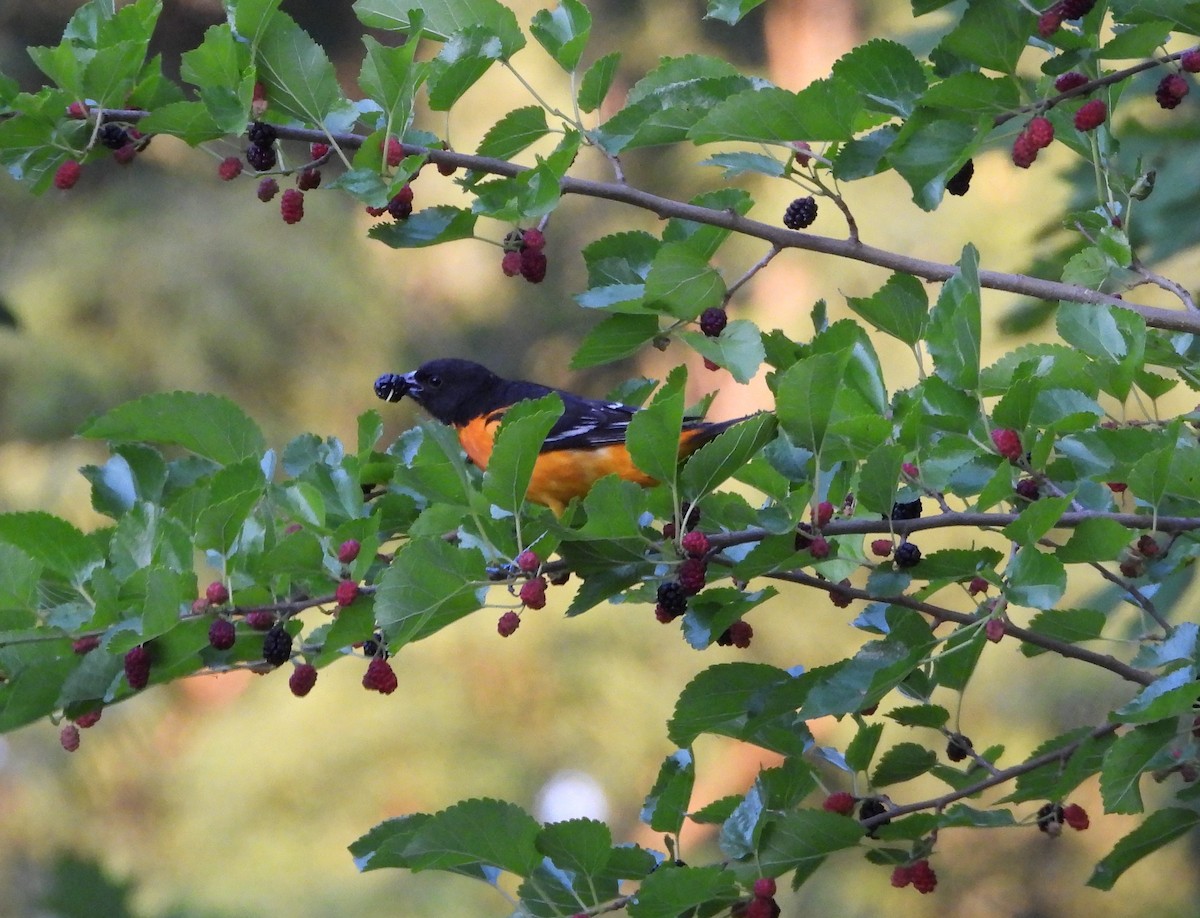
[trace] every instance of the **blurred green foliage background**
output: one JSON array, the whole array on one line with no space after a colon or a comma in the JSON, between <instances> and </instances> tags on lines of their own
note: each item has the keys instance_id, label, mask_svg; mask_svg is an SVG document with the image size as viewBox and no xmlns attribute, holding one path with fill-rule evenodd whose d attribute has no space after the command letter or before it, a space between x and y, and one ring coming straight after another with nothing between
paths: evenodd
<instances>
[{"instance_id":1,"label":"blurred green foliage background","mask_svg":"<svg viewBox=\"0 0 1200 918\"><path fill-rule=\"evenodd\" d=\"M494 618L481 613L406 651L395 661L401 687L389 698L363 691L352 661L327 669L308 699L292 698L281 675L211 677L160 690L108 711L73 756L63 752L49 723L0 739L0 918L11 916L486 916L507 912L497 893L463 878L356 871L345 846L381 819L487 794L534 808L555 776L585 774L601 793L615 838L662 847L637 821L642 798L670 747L663 727L679 691L696 672L725 658L816 666L848 655L862 638L824 597L793 590L755 614L753 648L696 653L642 607L610 606L567 622L561 589L510 640L497 638ZM607 232L655 225L653 217L592 200L567 200L548 227L550 274L540 287L500 275L500 249L480 242L396 252L365 238L371 219L337 193L309 193L303 223L285 227L276 206L257 202L252 181L219 182L215 163L239 148L214 144L213 156L160 138L133 166L90 166L75 190L33 198L9 179L0 184L0 510L47 509L85 526L97 525L78 466L100 458L95 445L71 438L85 417L143 393L179 388L223 393L240 402L279 447L304 430L352 439L358 413L378 405L370 390L374 376L444 354L480 358L497 370L598 395L631 374L655 375L687 357L678 346L631 364L573 375L567 361L592 319L570 299L582 285L581 246ZM1094 815L1091 831L1052 841L1031 827L1006 832L952 833L939 841L937 893L927 897L889 888L888 873L850 854L783 901L785 915L908 916L1194 915L1198 891L1195 841L1180 843L1132 870L1111 895L1082 887L1093 863L1132 822L1102 815L1091 786L1079 801ZM590 0L595 25L589 58L620 48L626 87L666 54L708 52L796 89L859 40L911 27L906 3L772 0L736 28L701 22L702 2ZM970 196L924 215L899 184L884 177L848 190L865 238L873 243L948 262L973 240L989 267L1019 268L1034 258L1037 215L1067 198L1065 153L1052 151L1031 173L1017 175L1001 153L980 159ZM1003 740L1014 763L1042 736L1099 719L1126 691L1049 655L1028 661L1006 647L989 653L962 709L961 727L980 747ZM805 339L813 302L823 296L840 316L844 296L869 294L886 276L875 269L790 252L748 286L734 311ZM55 42L76 4L70 0L6 0L0 11L0 69L34 89L40 82L23 47ZM529 102L513 76L496 71L470 93L450 118L426 114L423 125L470 151L500 111ZM684 198L721 182L692 149L634 153L624 165L631 183ZM283 6L328 49L351 93L362 46L350 3L285 2ZM745 790L767 757L757 749L704 740L697 750L700 780L694 805ZM169 70L222 14L218 0L166 0L158 45ZM768 404L761 385L741 390L692 361L695 392L722 388L714 413L723 416ZM550 61L531 49L515 59L523 75L553 100L568 90ZM780 214L796 190L749 180L761 220ZM417 207L455 200L453 181L430 171L415 184ZM765 252L736 239L721 253L721 267L734 279ZM997 331L1012 301L989 295L991 357L1017 344ZM913 381L912 356L882 351L894 388ZM685 860L714 857L712 836L696 830L683 839ZM404 403L386 410L391 436L416 420ZM823 742L845 743L847 725L814 724ZM813 229L831 235L844 233L830 206ZM594 177L608 177L598 157L580 165ZM538 4L519 0L517 17L527 23ZM938 790L914 781L910 800ZM846 789L845 776L830 772L829 789Z\"/></svg>"}]
</instances>

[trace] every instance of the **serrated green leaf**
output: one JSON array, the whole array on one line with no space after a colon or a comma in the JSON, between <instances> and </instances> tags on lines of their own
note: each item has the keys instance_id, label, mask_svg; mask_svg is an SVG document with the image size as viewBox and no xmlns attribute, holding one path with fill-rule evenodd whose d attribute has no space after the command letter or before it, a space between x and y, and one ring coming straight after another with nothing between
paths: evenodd
<instances>
[{"instance_id":1,"label":"serrated green leaf","mask_svg":"<svg viewBox=\"0 0 1200 918\"><path fill-rule=\"evenodd\" d=\"M355 0L354 9L360 20L368 27L407 32L412 28L409 15L412 10L419 10L423 15L422 25L428 34L443 41L471 26L478 26L499 38L506 60L525 46L525 38L514 13L497 0Z\"/></svg>"},{"instance_id":2,"label":"serrated green leaf","mask_svg":"<svg viewBox=\"0 0 1200 918\"><path fill-rule=\"evenodd\" d=\"M1020 549L1005 571L1006 581L1005 594L1009 601L1017 605L1044 610L1053 608L1066 590L1066 572L1061 562L1053 555L1041 552L1030 543Z\"/></svg>"},{"instance_id":3,"label":"serrated green leaf","mask_svg":"<svg viewBox=\"0 0 1200 918\"><path fill-rule=\"evenodd\" d=\"M792 677L785 671L765 664L732 663L715 665L697 675L684 689L676 703L674 713L668 724L668 735L672 742L681 747L690 746L703 732L737 736L746 729L752 701L774 686L792 681Z\"/></svg>"},{"instance_id":4,"label":"serrated green leaf","mask_svg":"<svg viewBox=\"0 0 1200 918\"><path fill-rule=\"evenodd\" d=\"M912 52L898 42L882 39L875 39L857 47L838 60L833 66L833 78L844 80L856 89L864 99L867 108L903 117L910 115L916 102L926 89L927 81L924 71Z\"/></svg>"},{"instance_id":5,"label":"serrated green leaf","mask_svg":"<svg viewBox=\"0 0 1200 918\"><path fill-rule=\"evenodd\" d=\"M882 287L870 297L847 297L847 303L853 311L877 328L911 346L915 346L921 339L928 316L928 297L921 281L910 274L894 273Z\"/></svg>"},{"instance_id":6,"label":"serrated green leaf","mask_svg":"<svg viewBox=\"0 0 1200 918\"><path fill-rule=\"evenodd\" d=\"M540 827L535 819L515 804L492 799L478 798L461 801L421 822L405 846L404 855L412 870L438 869L445 870L478 865L493 866L523 876L533 871L542 857L535 848Z\"/></svg>"},{"instance_id":7,"label":"serrated green leaf","mask_svg":"<svg viewBox=\"0 0 1200 918\"><path fill-rule=\"evenodd\" d=\"M596 60L585 73L581 81L577 100L580 110L590 114L601 106L608 94L617 73L621 56L620 52L611 52Z\"/></svg>"},{"instance_id":8,"label":"serrated green leaf","mask_svg":"<svg viewBox=\"0 0 1200 918\"><path fill-rule=\"evenodd\" d=\"M866 510L887 516L891 515L896 495L901 467L906 452L904 448L896 444L882 444L874 449L867 457L863 464L856 496L861 507Z\"/></svg>"},{"instance_id":9,"label":"serrated green leaf","mask_svg":"<svg viewBox=\"0 0 1200 918\"><path fill-rule=\"evenodd\" d=\"M756 859L757 865L764 875L775 876L795 870L794 882L800 883L819 866L827 856L839 850L856 846L864 836L864 831L857 821L835 813L811 810L799 810L771 819L763 828L760 847Z\"/></svg>"},{"instance_id":10,"label":"serrated green leaf","mask_svg":"<svg viewBox=\"0 0 1200 918\"><path fill-rule=\"evenodd\" d=\"M310 125L322 126L329 130L341 130L349 126L357 114L343 96L331 62L322 48L285 13L276 12L270 19L257 47L256 60L257 74L264 85L271 105Z\"/></svg>"},{"instance_id":11,"label":"serrated green leaf","mask_svg":"<svg viewBox=\"0 0 1200 918\"><path fill-rule=\"evenodd\" d=\"M978 274L978 252L969 244L964 249L955 275L944 284L937 302L931 312L927 331L928 345L937 375L954 387L968 391L974 390L978 386L980 367L981 304Z\"/></svg>"},{"instance_id":12,"label":"serrated green leaf","mask_svg":"<svg viewBox=\"0 0 1200 918\"><path fill-rule=\"evenodd\" d=\"M735 26L743 17L763 3L765 0L708 0L705 18L715 19Z\"/></svg>"},{"instance_id":13,"label":"serrated green leaf","mask_svg":"<svg viewBox=\"0 0 1200 918\"><path fill-rule=\"evenodd\" d=\"M477 216L467 210L447 205L438 205L414 213L404 220L378 224L369 231L369 236L395 248L420 248L462 239L473 238Z\"/></svg>"},{"instance_id":14,"label":"serrated green leaf","mask_svg":"<svg viewBox=\"0 0 1200 918\"><path fill-rule=\"evenodd\" d=\"M733 872L717 866L697 867L669 865L656 870L643 881L628 908L629 918L675 918L699 906L729 904L739 896Z\"/></svg>"},{"instance_id":15,"label":"serrated green leaf","mask_svg":"<svg viewBox=\"0 0 1200 918\"><path fill-rule=\"evenodd\" d=\"M736 319L729 322L715 339L701 333L686 329L676 332L676 336L693 348L696 352L712 361L729 372L736 382L746 384L757 374L765 358L762 336L758 326L748 320Z\"/></svg>"},{"instance_id":16,"label":"serrated green leaf","mask_svg":"<svg viewBox=\"0 0 1200 918\"><path fill-rule=\"evenodd\" d=\"M845 757L846 763L854 772L865 772L872 761L884 728L883 723L864 723L859 728L851 742L846 746Z\"/></svg>"},{"instance_id":17,"label":"serrated green leaf","mask_svg":"<svg viewBox=\"0 0 1200 918\"><path fill-rule=\"evenodd\" d=\"M582 369L615 361L634 353L659 334L659 321L654 315L611 315L589 331L571 361L571 369Z\"/></svg>"},{"instance_id":18,"label":"serrated green leaf","mask_svg":"<svg viewBox=\"0 0 1200 918\"><path fill-rule=\"evenodd\" d=\"M393 652L405 644L427 637L481 607L487 590L478 582L484 571L483 555L476 549L453 546L439 539L414 539L397 552L394 560L381 577L376 595L376 612L379 626L383 629Z\"/></svg>"},{"instance_id":19,"label":"serrated green leaf","mask_svg":"<svg viewBox=\"0 0 1200 918\"><path fill-rule=\"evenodd\" d=\"M1041 498L1024 508L1016 519L1001 530L1006 538L1023 546L1033 545L1051 530L1071 505L1071 496Z\"/></svg>"},{"instance_id":20,"label":"serrated green leaf","mask_svg":"<svg viewBox=\"0 0 1200 918\"><path fill-rule=\"evenodd\" d=\"M928 772L937 762L936 753L917 743L906 742L898 744L885 752L878 763L872 776L872 784L876 787L881 787L910 780Z\"/></svg>"},{"instance_id":21,"label":"serrated green leaf","mask_svg":"<svg viewBox=\"0 0 1200 918\"><path fill-rule=\"evenodd\" d=\"M853 136L862 103L856 90L844 80L826 79L814 81L798 93L774 87L743 90L716 105L688 131L688 138L698 144L729 141L782 144L801 139L812 141L845 141Z\"/></svg>"},{"instance_id":22,"label":"serrated green leaf","mask_svg":"<svg viewBox=\"0 0 1200 918\"><path fill-rule=\"evenodd\" d=\"M640 819L654 831L675 835L680 831L687 813L695 780L695 763L689 750L681 749L665 758L654 784L644 801Z\"/></svg>"},{"instance_id":23,"label":"serrated green leaf","mask_svg":"<svg viewBox=\"0 0 1200 918\"><path fill-rule=\"evenodd\" d=\"M359 74L358 83L363 92L381 107L384 121L391 136L402 136L412 119L415 90L424 82L427 66L414 64L414 56L419 42L414 38L396 47L386 47L371 36L364 35L363 40L366 51Z\"/></svg>"},{"instance_id":24,"label":"serrated green leaf","mask_svg":"<svg viewBox=\"0 0 1200 918\"><path fill-rule=\"evenodd\" d=\"M836 354L820 354L799 361L778 378L776 398L777 415L780 425L795 444L819 454L825 443L827 431L833 415L835 399L845 373L849 358L849 351Z\"/></svg>"},{"instance_id":25,"label":"serrated green leaf","mask_svg":"<svg viewBox=\"0 0 1200 918\"><path fill-rule=\"evenodd\" d=\"M490 68L493 63L503 58L502 40L484 26L469 26L449 36L438 55L430 65L427 83L429 92L428 99L430 108L435 111L449 111L454 105Z\"/></svg>"},{"instance_id":26,"label":"serrated green leaf","mask_svg":"<svg viewBox=\"0 0 1200 918\"><path fill-rule=\"evenodd\" d=\"M503 159L509 159L549 133L544 110L541 106L527 106L512 110L505 115L488 130L478 148L478 155Z\"/></svg>"},{"instance_id":27,"label":"serrated green leaf","mask_svg":"<svg viewBox=\"0 0 1200 918\"><path fill-rule=\"evenodd\" d=\"M680 482L684 499L694 502L733 475L775 437L776 425L774 416L763 412L729 428L690 456L682 470Z\"/></svg>"},{"instance_id":28,"label":"serrated green leaf","mask_svg":"<svg viewBox=\"0 0 1200 918\"><path fill-rule=\"evenodd\" d=\"M88 422L79 433L84 437L117 441L141 441L179 446L220 464L232 464L248 458L260 458L265 449L265 440L257 425L231 400L219 395L175 391L148 395L122 405Z\"/></svg>"},{"instance_id":29,"label":"serrated green leaf","mask_svg":"<svg viewBox=\"0 0 1200 918\"><path fill-rule=\"evenodd\" d=\"M94 569L103 564L103 558L95 543L68 522L48 513L32 511L0 514L0 540L20 549L30 557L73 584L82 585Z\"/></svg>"},{"instance_id":30,"label":"serrated green leaf","mask_svg":"<svg viewBox=\"0 0 1200 918\"><path fill-rule=\"evenodd\" d=\"M542 445L550 430L563 414L562 398L553 393L540 399L521 402L508 409L495 435L494 443L484 476L482 488L484 495L495 504L505 510L516 513L522 505Z\"/></svg>"},{"instance_id":31,"label":"serrated green leaf","mask_svg":"<svg viewBox=\"0 0 1200 918\"><path fill-rule=\"evenodd\" d=\"M957 691L963 691L968 685L980 658L986 642L986 635L980 627L962 626L949 637L942 652L935 658L934 677L938 685Z\"/></svg>"},{"instance_id":32,"label":"serrated green leaf","mask_svg":"<svg viewBox=\"0 0 1200 918\"><path fill-rule=\"evenodd\" d=\"M635 413L628 426L627 445L630 456L639 469L658 481L674 484L678 471L679 444L684 410L684 388L686 381L686 368L681 366L672 371L650 405Z\"/></svg>"},{"instance_id":33,"label":"serrated green leaf","mask_svg":"<svg viewBox=\"0 0 1200 918\"><path fill-rule=\"evenodd\" d=\"M1140 860L1190 831L1200 822L1200 813L1192 809L1170 807L1152 813L1137 827L1118 841L1111 852L1097 864L1087 882L1088 886L1105 891L1111 890L1121 875Z\"/></svg>"},{"instance_id":34,"label":"serrated green leaf","mask_svg":"<svg viewBox=\"0 0 1200 918\"><path fill-rule=\"evenodd\" d=\"M1070 643L1099 639L1108 618L1103 612L1092 609L1082 608L1080 609L1052 609L1037 613L1030 622L1028 627L1035 632L1062 641ZM1021 651L1025 656L1030 657L1047 652L1044 648L1022 642Z\"/></svg>"},{"instance_id":35,"label":"serrated green leaf","mask_svg":"<svg viewBox=\"0 0 1200 918\"><path fill-rule=\"evenodd\" d=\"M939 729L949 721L949 711L941 705L931 704L923 704L900 707L889 711L886 716L904 726L918 726Z\"/></svg>"},{"instance_id":36,"label":"serrated green leaf","mask_svg":"<svg viewBox=\"0 0 1200 918\"><path fill-rule=\"evenodd\" d=\"M1146 723L1180 716L1191 711L1197 697L1195 667L1185 666L1168 673L1146 687L1133 699L1111 714L1113 719L1125 723Z\"/></svg>"},{"instance_id":37,"label":"serrated green leaf","mask_svg":"<svg viewBox=\"0 0 1200 918\"><path fill-rule=\"evenodd\" d=\"M580 0L562 0L554 10L539 10L534 16L530 26L530 33L566 72L576 71L589 37L592 22L590 13Z\"/></svg>"},{"instance_id":38,"label":"serrated green leaf","mask_svg":"<svg viewBox=\"0 0 1200 918\"><path fill-rule=\"evenodd\" d=\"M1034 15L1019 4L1012 4L1002 0L972 0L954 28L943 38L937 49L971 62L982 68L1003 73L1012 73L1018 59L1035 27Z\"/></svg>"},{"instance_id":39,"label":"serrated green leaf","mask_svg":"<svg viewBox=\"0 0 1200 918\"><path fill-rule=\"evenodd\" d=\"M1100 789L1106 812L1130 814L1144 811L1139 786L1140 778L1160 754L1175 740L1176 724L1174 718L1153 723L1139 725L1117 738L1105 755L1100 777Z\"/></svg>"},{"instance_id":40,"label":"serrated green leaf","mask_svg":"<svg viewBox=\"0 0 1200 918\"><path fill-rule=\"evenodd\" d=\"M695 320L706 308L718 306L723 302L725 286L720 274L709 264L707 259L685 242L664 244L656 255L646 278L644 300L647 306L683 320Z\"/></svg>"}]
</instances>

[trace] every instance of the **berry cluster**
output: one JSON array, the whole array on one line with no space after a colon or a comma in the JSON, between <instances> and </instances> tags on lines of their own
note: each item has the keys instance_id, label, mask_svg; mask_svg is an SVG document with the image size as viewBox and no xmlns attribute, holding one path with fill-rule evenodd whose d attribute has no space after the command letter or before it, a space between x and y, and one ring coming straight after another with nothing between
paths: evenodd
<instances>
[{"instance_id":1,"label":"berry cluster","mask_svg":"<svg viewBox=\"0 0 1200 918\"><path fill-rule=\"evenodd\" d=\"M673 581L666 581L659 584L657 589L655 613L657 620L665 624L684 614L687 609L688 595L680 583Z\"/></svg>"},{"instance_id":2,"label":"berry cluster","mask_svg":"<svg viewBox=\"0 0 1200 918\"><path fill-rule=\"evenodd\" d=\"M905 541L895 549L893 561L896 567L900 569L905 569L915 567L920 561L922 556L919 548L913 542Z\"/></svg>"},{"instance_id":3,"label":"berry cluster","mask_svg":"<svg viewBox=\"0 0 1200 918\"><path fill-rule=\"evenodd\" d=\"M951 733L948 739L948 743L946 751L947 758L953 762L959 762L966 759L973 749L973 744L970 738L960 733Z\"/></svg>"},{"instance_id":4,"label":"berry cluster","mask_svg":"<svg viewBox=\"0 0 1200 918\"><path fill-rule=\"evenodd\" d=\"M1179 74L1172 73L1163 77L1157 86L1155 94L1156 100L1161 107L1168 110L1173 109L1180 104L1189 91L1189 85L1186 79Z\"/></svg>"},{"instance_id":5,"label":"berry cluster","mask_svg":"<svg viewBox=\"0 0 1200 918\"><path fill-rule=\"evenodd\" d=\"M739 619L728 627L717 639L716 643L720 646L732 646L742 649L749 648L753 635L753 630L749 623Z\"/></svg>"},{"instance_id":6,"label":"berry cluster","mask_svg":"<svg viewBox=\"0 0 1200 918\"><path fill-rule=\"evenodd\" d=\"M774 898L777 890L777 885L775 879L771 877L760 877L755 880L752 888L753 898L748 902L740 913L745 918L777 918L782 911Z\"/></svg>"},{"instance_id":7,"label":"berry cluster","mask_svg":"<svg viewBox=\"0 0 1200 918\"><path fill-rule=\"evenodd\" d=\"M1090 821L1087 813L1079 804L1070 804L1066 806L1056 802L1043 805L1039 810L1036 817L1036 824L1041 831L1055 838L1059 835L1064 824L1077 831L1084 831L1089 827Z\"/></svg>"},{"instance_id":8,"label":"berry cluster","mask_svg":"<svg viewBox=\"0 0 1200 918\"><path fill-rule=\"evenodd\" d=\"M812 195L793 200L786 209L782 221L785 227L795 230L807 228L815 221L818 211L818 204Z\"/></svg>"},{"instance_id":9,"label":"berry cluster","mask_svg":"<svg viewBox=\"0 0 1200 918\"><path fill-rule=\"evenodd\" d=\"M700 329L705 336L714 338L719 336L727 324L727 315L725 309L718 307L709 307L703 311L699 319Z\"/></svg>"},{"instance_id":10,"label":"berry cluster","mask_svg":"<svg viewBox=\"0 0 1200 918\"><path fill-rule=\"evenodd\" d=\"M974 164L972 159L968 159L960 169L947 181L945 186L947 193L956 196L964 196L969 189L974 172Z\"/></svg>"},{"instance_id":11,"label":"berry cluster","mask_svg":"<svg viewBox=\"0 0 1200 918\"><path fill-rule=\"evenodd\" d=\"M280 622L271 627L264 638L262 656L265 661L271 665L277 667L282 665L291 657L293 638Z\"/></svg>"},{"instance_id":12,"label":"berry cluster","mask_svg":"<svg viewBox=\"0 0 1200 918\"><path fill-rule=\"evenodd\" d=\"M897 866L892 873L891 882L893 887L902 888L911 884L917 891L923 894L931 893L936 888L937 882L936 874L930 865L927 859L922 858L909 865Z\"/></svg>"},{"instance_id":13,"label":"berry cluster","mask_svg":"<svg viewBox=\"0 0 1200 918\"><path fill-rule=\"evenodd\" d=\"M1082 132L1087 132L1095 129L1104 123L1107 118L1107 104L1101 99L1092 99L1082 105L1075 113L1073 121L1075 128Z\"/></svg>"},{"instance_id":14,"label":"berry cluster","mask_svg":"<svg viewBox=\"0 0 1200 918\"><path fill-rule=\"evenodd\" d=\"M149 648L145 645L138 645L131 649L125 654L123 664L127 681L131 688L136 691L145 688L149 683L151 664L151 656Z\"/></svg>"},{"instance_id":15,"label":"berry cluster","mask_svg":"<svg viewBox=\"0 0 1200 918\"><path fill-rule=\"evenodd\" d=\"M1079 19L1091 11L1095 4L1096 0L1058 0L1040 15L1038 22L1038 32L1041 37L1048 38L1058 30L1064 21Z\"/></svg>"},{"instance_id":16,"label":"berry cluster","mask_svg":"<svg viewBox=\"0 0 1200 918\"><path fill-rule=\"evenodd\" d=\"M500 567L501 579L511 578L515 574L523 574L527 577L517 594L524 608L539 610L545 607L548 584L560 585L566 582L566 576L552 576L538 573L542 567L542 561L537 553L529 549L525 549L517 555L512 564L505 564ZM518 629L521 620L519 612L511 610L502 614L497 623L497 631L503 637L508 637Z\"/></svg>"},{"instance_id":17,"label":"berry cluster","mask_svg":"<svg viewBox=\"0 0 1200 918\"><path fill-rule=\"evenodd\" d=\"M1021 168L1028 168L1035 161L1039 151L1047 147L1054 141L1054 129L1052 123L1046 118L1042 116L1033 117L1017 137L1012 148L1012 159L1015 165Z\"/></svg>"},{"instance_id":18,"label":"berry cluster","mask_svg":"<svg viewBox=\"0 0 1200 918\"><path fill-rule=\"evenodd\" d=\"M302 663L295 666L289 678L289 690L297 697L304 697L311 691L317 681L318 671L314 665L307 663Z\"/></svg>"},{"instance_id":19,"label":"berry cluster","mask_svg":"<svg viewBox=\"0 0 1200 918\"><path fill-rule=\"evenodd\" d=\"M375 656L371 660L362 680L362 684L365 689L375 691L385 695L390 694L395 691L398 686L398 679L392 667L383 656Z\"/></svg>"},{"instance_id":20,"label":"berry cluster","mask_svg":"<svg viewBox=\"0 0 1200 918\"><path fill-rule=\"evenodd\" d=\"M856 803L856 799L852 793L842 791L832 793L823 801L822 808L827 811L837 813L843 815L852 815Z\"/></svg>"},{"instance_id":21,"label":"berry cluster","mask_svg":"<svg viewBox=\"0 0 1200 918\"><path fill-rule=\"evenodd\" d=\"M1132 579L1142 576L1145 572L1146 562L1161 554L1163 548L1153 536L1147 533L1140 536L1138 540L1125 551L1119 565L1120 570L1123 576Z\"/></svg>"},{"instance_id":22,"label":"berry cluster","mask_svg":"<svg viewBox=\"0 0 1200 918\"><path fill-rule=\"evenodd\" d=\"M1019 435L1015 430L1004 428L996 428L991 431L990 437L997 452L1005 458L1014 463L1020 460L1024 452Z\"/></svg>"},{"instance_id":23,"label":"berry cluster","mask_svg":"<svg viewBox=\"0 0 1200 918\"><path fill-rule=\"evenodd\" d=\"M519 274L531 283L541 283L546 276L548 261L544 251L546 240L542 230L535 228L513 230L505 238L503 244L504 253L501 265L504 274L511 277Z\"/></svg>"}]
</instances>

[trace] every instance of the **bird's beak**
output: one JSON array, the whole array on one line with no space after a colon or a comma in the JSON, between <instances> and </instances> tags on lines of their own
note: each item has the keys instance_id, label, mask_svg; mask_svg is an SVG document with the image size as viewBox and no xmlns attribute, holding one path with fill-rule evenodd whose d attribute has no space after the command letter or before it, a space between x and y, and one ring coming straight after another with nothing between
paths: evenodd
<instances>
[{"instance_id":1,"label":"bird's beak","mask_svg":"<svg viewBox=\"0 0 1200 918\"><path fill-rule=\"evenodd\" d=\"M382 375L375 381L374 390L378 398L390 402L399 402L406 394L414 398L419 398L421 387L415 382L414 373L403 374L387 373Z\"/></svg>"}]
</instances>

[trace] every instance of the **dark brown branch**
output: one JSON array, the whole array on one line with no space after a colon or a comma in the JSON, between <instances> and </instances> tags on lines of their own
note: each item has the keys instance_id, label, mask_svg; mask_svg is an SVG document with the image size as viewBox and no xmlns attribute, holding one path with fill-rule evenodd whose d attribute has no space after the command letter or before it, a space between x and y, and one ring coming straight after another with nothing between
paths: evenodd
<instances>
[{"instance_id":1,"label":"dark brown branch","mask_svg":"<svg viewBox=\"0 0 1200 918\"><path fill-rule=\"evenodd\" d=\"M567 176L560 181L561 193L598 198L627 204L656 214L661 219L675 218L718 227L766 241L779 248L794 248L866 263L935 282L945 282L959 270L953 265L918 258L867 245L855 239L837 239L800 232L750 219L734 213L685 203L621 184L594 181ZM1126 301L1119 297L1071 284L998 271L979 270L981 287L1048 301L1065 301L1127 308L1141 315L1148 326L1171 331L1200 333L1200 316ZM423 156L430 162L488 174L513 177L530 168L503 160L444 150L404 145L404 154ZM280 126L276 128L279 138L312 143L331 140L343 147L357 149L366 138L356 133L327 133L321 130ZM135 110L104 110L100 115L107 120L138 121L148 113Z\"/></svg>"}]
</instances>

